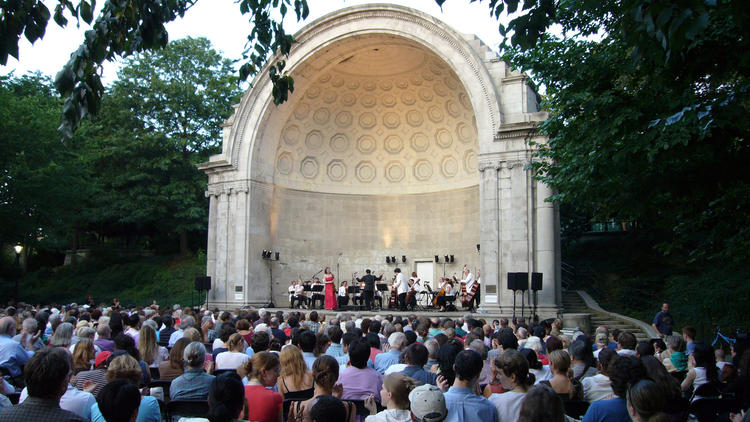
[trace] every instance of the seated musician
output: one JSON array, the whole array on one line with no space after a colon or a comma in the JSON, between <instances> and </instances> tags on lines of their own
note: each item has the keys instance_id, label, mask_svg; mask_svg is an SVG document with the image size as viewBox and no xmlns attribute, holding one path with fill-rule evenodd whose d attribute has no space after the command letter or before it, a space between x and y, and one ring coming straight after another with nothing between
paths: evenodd
<instances>
[{"instance_id":1,"label":"seated musician","mask_svg":"<svg viewBox=\"0 0 750 422\"><path fill-rule=\"evenodd\" d=\"M313 281L312 285L313 289L311 302L311 306L313 309L322 309L324 304L325 296L322 290L315 292L315 286L324 286L316 276ZM316 306L316 302L320 301L320 307L318 308Z\"/></svg>"},{"instance_id":2,"label":"seated musician","mask_svg":"<svg viewBox=\"0 0 750 422\"><path fill-rule=\"evenodd\" d=\"M295 287L295 294L291 302L291 308L295 308L295 300L298 306L302 306L306 308L308 305L310 300L307 296L305 292L303 283L300 280Z\"/></svg>"},{"instance_id":3,"label":"seated musician","mask_svg":"<svg viewBox=\"0 0 750 422\"><path fill-rule=\"evenodd\" d=\"M359 283L360 289L360 291L353 296L352 301L354 305L363 306L364 304L364 297L363 293L365 285L364 281Z\"/></svg>"},{"instance_id":4,"label":"seated musician","mask_svg":"<svg viewBox=\"0 0 750 422\"><path fill-rule=\"evenodd\" d=\"M348 305L349 301L349 297L348 295L347 288L348 284L346 280L343 280L338 290L338 294L337 298L338 308L341 308Z\"/></svg>"},{"instance_id":5,"label":"seated musician","mask_svg":"<svg viewBox=\"0 0 750 422\"><path fill-rule=\"evenodd\" d=\"M466 295L462 299L462 305L466 308L473 310L477 304L476 299L476 291L472 295L472 290L476 284L478 289L479 285L474 276L470 271L468 267L465 267L463 273L463 278L460 282L465 286L466 291Z\"/></svg>"},{"instance_id":6,"label":"seated musician","mask_svg":"<svg viewBox=\"0 0 750 422\"><path fill-rule=\"evenodd\" d=\"M290 287L288 289L288 299L289 297L290 304L293 303L295 294L296 294L296 287L297 281L293 280L292 279Z\"/></svg>"},{"instance_id":7,"label":"seated musician","mask_svg":"<svg viewBox=\"0 0 750 422\"><path fill-rule=\"evenodd\" d=\"M374 293L373 300L374 298L374 302L377 302L380 309L384 308L383 307L383 296L381 291L377 290Z\"/></svg>"},{"instance_id":8,"label":"seated musician","mask_svg":"<svg viewBox=\"0 0 750 422\"><path fill-rule=\"evenodd\" d=\"M441 290L444 290L445 294L441 296L437 297L437 303L440 308L439 311L445 311L447 302L454 301L455 299L455 295L452 284L450 279L446 277L447 278L441 278L441 282L440 286Z\"/></svg>"}]
</instances>

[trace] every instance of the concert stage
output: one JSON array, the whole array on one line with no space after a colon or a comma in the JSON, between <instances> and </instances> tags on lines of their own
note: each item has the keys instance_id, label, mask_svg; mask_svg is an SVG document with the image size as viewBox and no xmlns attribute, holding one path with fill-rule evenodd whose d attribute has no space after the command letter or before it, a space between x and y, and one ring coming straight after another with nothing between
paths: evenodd
<instances>
[{"instance_id":1,"label":"concert stage","mask_svg":"<svg viewBox=\"0 0 750 422\"><path fill-rule=\"evenodd\" d=\"M349 310L349 308L335 310L315 309L304 309L284 307L271 308L255 307L255 309L264 309L270 312L282 311L286 313L294 311L304 312L307 316L311 311L317 311L320 316L324 314L327 322L334 318L339 314L359 314L365 318L370 318L379 315L383 317L389 315L407 317L411 315L455 319L469 315L477 319L484 319L489 321L503 317L510 319L513 317L513 313L512 308L502 309L500 313L496 312L484 312L481 308L472 313L460 309L453 311L440 312L436 309L422 309L411 311L399 311L396 309L381 309L369 311L363 310ZM528 322L532 315L530 310L526 309L523 316ZM521 317L520 309L516 308L516 317Z\"/></svg>"}]
</instances>

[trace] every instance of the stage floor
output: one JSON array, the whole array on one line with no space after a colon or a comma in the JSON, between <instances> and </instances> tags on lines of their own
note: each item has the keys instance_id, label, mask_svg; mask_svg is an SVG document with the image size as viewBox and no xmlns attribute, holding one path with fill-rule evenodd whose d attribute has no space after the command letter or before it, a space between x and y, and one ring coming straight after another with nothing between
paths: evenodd
<instances>
[{"instance_id":1,"label":"stage floor","mask_svg":"<svg viewBox=\"0 0 750 422\"><path fill-rule=\"evenodd\" d=\"M440 312L436 309L426 309L410 311L399 311L396 309L381 309L369 311L363 310L357 310L339 309L335 310L315 309L294 309L286 307L269 308L265 307L254 307L254 309L263 309L274 312L280 310L284 312L299 311L308 314L313 310L317 311L319 315L325 315L327 320L335 318L337 314L343 313L350 314L360 314L364 317L384 316L389 315L406 317L412 315L455 319L469 315L477 319L493 320L502 317L513 318L512 308L507 310L503 309L499 312L491 312L483 311L481 308L472 313L460 309L453 311ZM525 310L523 317L527 320L531 319L531 314L529 310ZM516 317L522 317L520 309L516 308Z\"/></svg>"}]
</instances>

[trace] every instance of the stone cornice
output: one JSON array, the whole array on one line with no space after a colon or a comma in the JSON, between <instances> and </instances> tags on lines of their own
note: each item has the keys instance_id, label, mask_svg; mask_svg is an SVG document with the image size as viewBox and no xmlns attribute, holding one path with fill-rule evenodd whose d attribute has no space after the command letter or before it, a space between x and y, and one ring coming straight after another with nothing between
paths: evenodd
<instances>
[{"instance_id":1,"label":"stone cornice","mask_svg":"<svg viewBox=\"0 0 750 422\"><path fill-rule=\"evenodd\" d=\"M236 182L220 183L209 185L205 193L206 198L211 196L218 197L222 195L230 196L240 194L247 194L249 191L249 184L245 181L240 181Z\"/></svg>"}]
</instances>

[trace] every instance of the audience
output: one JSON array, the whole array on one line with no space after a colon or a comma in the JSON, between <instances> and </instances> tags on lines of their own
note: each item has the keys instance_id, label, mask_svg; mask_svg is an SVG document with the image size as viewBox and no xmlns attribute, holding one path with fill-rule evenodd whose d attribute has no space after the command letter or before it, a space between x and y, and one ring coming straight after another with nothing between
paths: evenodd
<instances>
[{"instance_id":1,"label":"audience","mask_svg":"<svg viewBox=\"0 0 750 422\"><path fill-rule=\"evenodd\" d=\"M366 422L411 422L409 395L414 388L419 385L418 381L402 373L394 373L387 376L383 379L383 386L380 393L381 399L381 405L386 409L378 413L377 410L377 404L373 396L368 397L365 401L365 406L371 415L366 418Z\"/></svg>"},{"instance_id":2,"label":"audience","mask_svg":"<svg viewBox=\"0 0 750 422\"><path fill-rule=\"evenodd\" d=\"M499 394L492 394L488 399L496 406L499 421L515 421L519 418L520 406L528 391L535 384L535 376L529 372L528 360L520 352L510 349L494 359L494 365L498 372L500 381L503 388L506 392Z\"/></svg>"},{"instance_id":3,"label":"audience","mask_svg":"<svg viewBox=\"0 0 750 422\"><path fill-rule=\"evenodd\" d=\"M611 382L613 393L613 399L595 401L591 404L581 422L630 422L630 417L626 408L626 395L628 386L646 378L646 374L644 366L640 360L633 356L615 356L609 364L608 372Z\"/></svg>"},{"instance_id":4,"label":"audience","mask_svg":"<svg viewBox=\"0 0 750 422\"><path fill-rule=\"evenodd\" d=\"M277 384L277 389L284 399L306 399L312 397L313 391L313 379L312 372L307 366L301 351L295 345L290 345L281 350L280 357L281 372ZM338 377L338 369L336 372Z\"/></svg>"},{"instance_id":5,"label":"audience","mask_svg":"<svg viewBox=\"0 0 750 422\"><path fill-rule=\"evenodd\" d=\"M663 412L665 399L659 386L654 382L648 379L644 379L633 384L627 391L627 410L629 415L633 422L669 422L669 417Z\"/></svg>"},{"instance_id":6,"label":"audience","mask_svg":"<svg viewBox=\"0 0 750 422\"><path fill-rule=\"evenodd\" d=\"M552 376L549 380L541 381L540 383L550 385L554 391L558 394L563 401L572 400L581 400L583 397L583 390L581 384L570 376L569 371L571 363L571 359L568 353L562 350L556 350L549 354L549 366Z\"/></svg>"},{"instance_id":7,"label":"audience","mask_svg":"<svg viewBox=\"0 0 750 422\"><path fill-rule=\"evenodd\" d=\"M124 379L117 379L106 385L102 390L98 397L96 407L99 412L93 421L116 422L128 422L135 421L139 415L139 407L141 403L141 397L137 387Z\"/></svg>"},{"instance_id":8,"label":"audience","mask_svg":"<svg viewBox=\"0 0 750 422\"><path fill-rule=\"evenodd\" d=\"M236 370L250 358L247 354L244 353L245 347L245 342L243 336L236 332L231 335L226 343L229 349L216 355L216 370L228 369L232 369ZM222 325L222 329L228 325Z\"/></svg>"},{"instance_id":9,"label":"audience","mask_svg":"<svg viewBox=\"0 0 750 422\"><path fill-rule=\"evenodd\" d=\"M170 386L170 398L173 400L206 400L208 396L208 391L214 376L206 373L203 368L206 355L206 351L202 342L191 342L185 348L183 354L183 360L185 367L183 374L174 379Z\"/></svg>"},{"instance_id":10,"label":"audience","mask_svg":"<svg viewBox=\"0 0 750 422\"><path fill-rule=\"evenodd\" d=\"M307 422L312 421L311 410L316 403L318 398L328 396L334 396L340 399L343 395L343 388L340 384L336 384L339 377L339 365L335 358L325 355L316 359L313 365L312 375L314 388L313 396L308 399L303 401L296 401L290 408L288 421L293 422ZM349 422L354 422L356 413L353 405L348 401L345 405L345 417L340 421Z\"/></svg>"},{"instance_id":11,"label":"audience","mask_svg":"<svg viewBox=\"0 0 750 422\"><path fill-rule=\"evenodd\" d=\"M445 420L451 422L457 422L481 420L485 422L499 422L498 414L494 406L489 400L478 394L478 386L477 382L482 369L482 360L480 355L473 350L463 350L455 356L455 378L453 384L444 395L448 414ZM438 385L448 386L438 379Z\"/></svg>"},{"instance_id":12,"label":"audience","mask_svg":"<svg viewBox=\"0 0 750 422\"><path fill-rule=\"evenodd\" d=\"M538 384L528 390L519 410L519 416L517 420L520 422L564 422L566 419L564 412L563 401L553 389L548 384Z\"/></svg>"},{"instance_id":13,"label":"audience","mask_svg":"<svg viewBox=\"0 0 750 422\"><path fill-rule=\"evenodd\" d=\"M181 338L175 343L170 352L169 356L169 360L162 362L159 366L159 374L161 380L172 381L184 373L184 367L183 354L185 347L191 342L185 338Z\"/></svg>"},{"instance_id":14,"label":"audience","mask_svg":"<svg viewBox=\"0 0 750 422\"><path fill-rule=\"evenodd\" d=\"M249 378L249 383L245 387L245 396L248 406L247 420L261 422L271 422L282 421L282 395L266 388L276 386L281 369L278 356L274 353L262 351L254 354L252 358L244 363L241 372Z\"/></svg>"},{"instance_id":15,"label":"audience","mask_svg":"<svg viewBox=\"0 0 750 422\"><path fill-rule=\"evenodd\" d=\"M140 366L136 360L131 355L123 354L112 359L108 366L107 375L108 385L113 382L120 381L115 385L120 385L122 380L137 390L141 379ZM161 422L161 417L160 408L156 398L152 396L143 396L138 403L137 409L137 417L136 422ZM91 418L92 422L109 422L106 412L113 409L100 408L98 404L94 404L91 408ZM105 385L97 398L104 394L108 386ZM117 404L110 401L103 403L108 406ZM116 396L109 398L116 401Z\"/></svg>"},{"instance_id":16,"label":"audience","mask_svg":"<svg viewBox=\"0 0 750 422\"><path fill-rule=\"evenodd\" d=\"M611 361L617 354L614 349L607 347L598 352L597 365L599 373L590 377L583 378L581 382L583 390L583 398L585 401L592 402L599 400L608 400L613 397L613 393L610 380L608 376L608 368Z\"/></svg>"},{"instance_id":17,"label":"audience","mask_svg":"<svg viewBox=\"0 0 750 422\"><path fill-rule=\"evenodd\" d=\"M418 422L440 422L446 419L447 414L447 410L443 392L435 386L426 384L417 387L412 390L408 397L410 404L410 413L413 421Z\"/></svg>"},{"instance_id":18,"label":"audience","mask_svg":"<svg viewBox=\"0 0 750 422\"><path fill-rule=\"evenodd\" d=\"M342 398L347 399L352 399L363 400L371 395L375 397L376 401L381 402L380 393L383 381L382 375L374 369L367 367L370 350L370 346L366 341L358 339L352 342L349 346L350 365L339 374L338 381L343 386L343 393Z\"/></svg>"}]
</instances>

